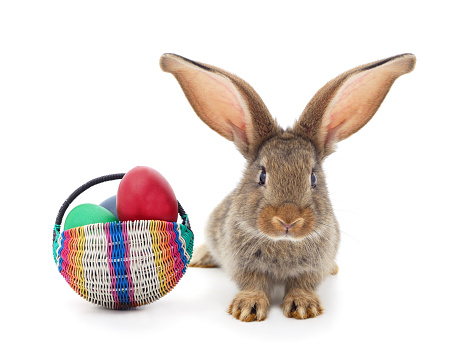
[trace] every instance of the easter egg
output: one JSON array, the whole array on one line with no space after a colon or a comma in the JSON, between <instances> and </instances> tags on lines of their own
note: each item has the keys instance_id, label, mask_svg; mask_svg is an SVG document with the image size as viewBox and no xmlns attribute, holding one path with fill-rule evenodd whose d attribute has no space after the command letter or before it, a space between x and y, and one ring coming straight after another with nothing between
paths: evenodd
<instances>
[{"instance_id":1,"label":"easter egg","mask_svg":"<svg viewBox=\"0 0 476 364\"><path fill-rule=\"evenodd\" d=\"M171 186L163 176L157 171L148 167L140 166L132 169L123 177L119 185L117 196L117 208L118 216L121 221L148 220L160 220L173 222L177 222L178 210L177 200Z\"/></svg>"},{"instance_id":2,"label":"easter egg","mask_svg":"<svg viewBox=\"0 0 476 364\"><path fill-rule=\"evenodd\" d=\"M118 221L118 219L109 211L103 207L95 204L86 203L77 206L72 209L67 216L64 225L64 230L95 223L104 223Z\"/></svg>"},{"instance_id":3,"label":"easter egg","mask_svg":"<svg viewBox=\"0 0 476 364\"><path fill-rule=\"evenodd\" d=\"M109 211L117 218L118 218L117 210L116 205L116 195L114 195L102 202L100 205Z\"/></svg>"}]
</instances>

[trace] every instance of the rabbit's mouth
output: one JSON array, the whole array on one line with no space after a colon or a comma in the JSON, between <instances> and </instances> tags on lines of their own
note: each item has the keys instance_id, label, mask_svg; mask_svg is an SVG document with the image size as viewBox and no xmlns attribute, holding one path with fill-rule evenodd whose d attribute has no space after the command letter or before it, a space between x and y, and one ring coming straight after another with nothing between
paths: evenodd
<instances>
[{"instance_id":1,"label":"rabbit's mouth","mask_svg":"<svg viewBox=\"0 0 476 364\"><path fill-rule=\"evenodd\" d=\"M258 220L258 226L261 231L272 238L288 238L301 239L311 234L315 227L315 220L313 212L309 207L300 210L295 204L286 204L278 207L269 206L264 208L259 215Z\"/></svg>"}]
</instances>

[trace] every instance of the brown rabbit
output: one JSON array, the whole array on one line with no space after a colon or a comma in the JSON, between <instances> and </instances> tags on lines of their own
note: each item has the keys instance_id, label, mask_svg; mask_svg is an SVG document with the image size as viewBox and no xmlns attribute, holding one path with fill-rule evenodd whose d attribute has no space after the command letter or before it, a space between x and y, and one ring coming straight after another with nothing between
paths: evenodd
<instances>
[{"instance_id":1,"label":"brown rabbit","mask_svg":"<svg viewBox=\"0 0 476 364\"><path fill-rule=\"evenodd\" d=\"M403 54L355 68L330 81L313 97L292 129L284 130L278 126L261 99L251 86L236 76L220 69L172 54L164 54L160 60L161 69L175 76L196 113L208 126L227 139L234 142L248 162L242 179L237 188L212 212L207 229L207 244L198 248L191 265L201 267L219 266L229 273L241 290L230 304L229 313L241 321L260 321L266 318L270 304L270 290L273 285L283 284L286 290L282 307L285 316L301 319L314 317L324 312L315 290L327 275L338 273L335 259L340 239L339 229L328 195L322 164L325 158L334 151L336 143L350 136L364 126L376 112L395 80L400 76L413 70L416 60L413 54Z\"/></svg>"}]
</instances>

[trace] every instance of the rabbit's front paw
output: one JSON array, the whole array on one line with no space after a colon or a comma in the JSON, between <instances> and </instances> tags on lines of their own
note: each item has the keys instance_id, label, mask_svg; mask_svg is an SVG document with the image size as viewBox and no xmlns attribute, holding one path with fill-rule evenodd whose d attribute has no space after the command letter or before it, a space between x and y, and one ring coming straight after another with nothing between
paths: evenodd
<instances>
[{"instance_id":1,"label":"rabbit's front paw","mask_svg":"<svg viewBox=\"0 0 476 364\"><path fill-rule=\"evenodd\" d=\"M311 318L315 317L319 315L323 312L318 296L313 292L300 289L296 289L287 293L284 299L282 307L284 315L289 318L304 319Z\"/></svg>"},{"instance_id":2,"label":"rabbit's front paw","mask_svg":"<svg viewBox=\"0 0 476 364\"><path fill-rule=\"evenodd\" d=\"M270 303L268 298L265 292L257 290L251 290L249 291L242 291L236 295L229 308L228 313L234 317L244 322L261 321L266 319Z\"/></svg>"}]
</instances>

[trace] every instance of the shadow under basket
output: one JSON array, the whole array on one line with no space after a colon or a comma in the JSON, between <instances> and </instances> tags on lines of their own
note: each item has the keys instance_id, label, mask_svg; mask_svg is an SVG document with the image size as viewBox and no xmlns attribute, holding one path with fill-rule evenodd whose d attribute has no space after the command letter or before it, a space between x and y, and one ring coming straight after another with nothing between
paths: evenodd
<instances>
[{"instance_id":1,"label":"shadow under basket","mask_svg":"<svg viewBox=\"0 0 476 364\"><path fill-rule=\"evenodd\" d=\"M90 181L79 188L63 203L56 219L53 235L53 254L58 270L72 288L82 297L88 301L112 309L127 309L147 304L157 300L172 290L185 273L193 253L194 238L187 215L178 201L178 209L182 224L156 220L147 220L90 224L60 232L63 216L73 200L80 194L94 185L108 181L122 179L125 173L103 176Z\"/></svg>"}]
</instances>

